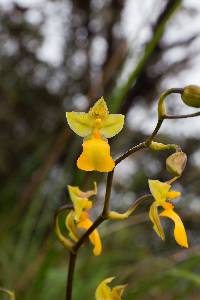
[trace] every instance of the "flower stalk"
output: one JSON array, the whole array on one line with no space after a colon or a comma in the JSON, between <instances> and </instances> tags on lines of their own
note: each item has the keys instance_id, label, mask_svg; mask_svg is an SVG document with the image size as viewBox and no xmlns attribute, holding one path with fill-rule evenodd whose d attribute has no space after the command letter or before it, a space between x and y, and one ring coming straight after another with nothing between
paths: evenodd
<instances>
[{"instance_id":1,"label":"flower stalk","mask_svg":"<svg viewBox=\"0 0 200 300\"><path fill-rule=\"evenodd\" d=\"M14 292L11 291L7 289L0 287L0 292L1 292L7 295L7 297L8 295L10 300L15 300L16 299L15 296Z\"/></svg>"}]
</instances>

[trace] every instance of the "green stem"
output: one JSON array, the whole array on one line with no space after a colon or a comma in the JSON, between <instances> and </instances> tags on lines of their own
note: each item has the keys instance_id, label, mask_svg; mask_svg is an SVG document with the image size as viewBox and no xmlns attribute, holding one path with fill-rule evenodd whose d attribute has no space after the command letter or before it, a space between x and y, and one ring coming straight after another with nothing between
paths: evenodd
<instances>
[{"instance_id":1,"label":"green stem","mask_svg":"<svg viewBox=\"0 0 200 300\"><path fill-rule=\"evenodd\" d=\"M128 218L135 210L138 206L139 206L145 201L149 199L151 199L153 198L151 194L146 194L148 195L144 195L139 198L135 201L134 202L128 209L127 211L123 213L119 213L114 211L110 211L108 215L108 218L112 220L123 220Z\"/></svg>"},{"instance_id":2,"label":"green stem","mask_svg":"<svg viewBox=\"0 0 200 300\"><path fill-rule=\"evenodd\" d=\"M2 292L6 294L10 297L10 300L15 300L15 296L14 292L11 291L4 288L1 288L0 286L0 292Z\"/></svg>"},{"instance_id":3,"label":"green stem","mask_svg":"<svg viewBox=\"0 0 200 300\"><path fill-rule=\"evenodd\" d=\"M158 106L158 113L159 119L164 119L166 115L165 108L165 98L171 94L182 94L183 90L182 88L172 88L162 93L159 99Z\"/></svg>"}]
</instances>

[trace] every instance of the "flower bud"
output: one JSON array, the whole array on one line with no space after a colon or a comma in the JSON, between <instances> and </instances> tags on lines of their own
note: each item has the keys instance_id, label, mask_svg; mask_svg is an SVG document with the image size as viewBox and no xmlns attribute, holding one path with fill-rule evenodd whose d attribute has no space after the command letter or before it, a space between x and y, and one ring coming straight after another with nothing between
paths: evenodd
<instances>
[{"instance_id":1,"label":"flower bud","mask_svg":"<svg viewBox=\"0 0 200 300\"><path fill-rule=\"evenodd\" d=\"M181 97L184 103L189 106L199 108L200 106L200 86L190 85L188 86L186 86L183 90L183 94L182 92Z\"/></svg>"},{"instance_id":2,"label":"flower bud","mask_svg":"<svg viewBox=\"0 0 200 300\"><path fill-rule=\"evenodd\" d=\"M187 160L187 155L183 152L182 151L174 153L167 158L166 163L166 167L168 172L174 176L181 176L185 168Z\"/></svg>"}]
</instances>

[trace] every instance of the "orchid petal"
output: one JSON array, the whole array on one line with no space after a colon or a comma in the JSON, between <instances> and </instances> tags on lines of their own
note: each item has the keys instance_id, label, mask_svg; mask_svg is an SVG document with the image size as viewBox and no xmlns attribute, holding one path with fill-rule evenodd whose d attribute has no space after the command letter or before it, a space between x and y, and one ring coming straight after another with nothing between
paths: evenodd
<instances>
[{"instance_id":1,"label":"orchid petal","mask_svg":"<svg viewBox=\"0 0 200 300\"><path fill-rule=\"evenodd\" d=\"M90 109L88 113L90 117L94 118L98 118L102 119L106 117L109 113L107 105L103 97L102 97L97 101L95 103Z\"/></svg>"},{"instance_id":2,"label":"orchid petal","mask_svg":"<svg viewBox=\"0 0 200 300\"><path fill-rule=\"evenodd\" d=\"M121 300L121 297L127 285L119 285L113 288L111 293L112 297L111 299L114 300Z\"/></svg>"},{"instance_id":3,"label":"orchid petal","mask_svg":"<svg viewBox=\"0 0 200 300\"><path fill-rule=\"evenodd\" d=\"M105 120L103 120L102 125L102 126L99 131L100 131L101 134L107 138L110 138L114 136L119 133L122 129L124 125L124 115L120 114L109 114Z\"/></svg>"},{"instance_id":4,"label":"orchid petal","mask_svg":"<svg viewBox=\"0 0 200 300\"><path fill-rule=\"evenodd\" d=\"M171 190L167 193L167 198L171 200L175 199L181 196L181 193L179 191L175 191Z\"/></svg>"},{"instance_id":5,"label":"orchid petal","mask_svg":"<svg viewBox=\"0 0 200 300\"><path fill-rule=\"evenodd\" d=\"M108 278L102 281L98 286L96 290L95 296L96 300L112 300L111 295L111 290L109 286L107 284L111 282L114 278L115 277L111 277L109 278Z\"/></svg>"},{"instance_id":6,"label":"orchid petal","mask_svg":"<svg viewBox=\"0 0 200 300\"><path fill-rule=\"evenodd\" d=\"M96 256L100 255L102 251L102 246L100 237L98 232L96 228L89 236L90 243L91 242L94 246L93 250L93 254ZM88 218L90 217L84 217L77 225L78 228L82 228L88 230L93 224L93 222ZM84 215L86 216L86 211Z\"/></svg>"},{"instance_id":7,"label":"orchid petal","mask_svg":"<svg viewBox=\"0 0 200 300\"><path fill-rule=\"evenodd\" d=\"M166 201L167 197L167 193L168 193L171 187L168 183L162 182L158 180L148 180L149 186L151 193L158 204L162 205L163 202Z\"/></svg>"},{"instance_id":8,"label":"orchid petal","mask_svg":"<svg viewBox=\"0 0 200 300\"><path fill-rule=\"evenodd\" d=\"M95 296L96 300L121 300L121 297L123 293L125 288L128 285L119 285L111 289L108 285L114 278L113 276L102 281L98 286L96 290Z\"/></svg>"},{"instance_id":9,"label":"orchid petal","mask_svg":"<svg viewBox=\"0 0 200 300\"><path fill-rule=\"evenodd\" d=\"M68 229L70 238L75 241L77 242L79 239L79 237L77 229L75 222L75 215L74 211L70 211L65 220L65 224L67 229Z\"/></svg>"},{"instance_id":10,"label":"orchid petal","mask_svg":"<svg viewBox=\"0 0 200 300\"><path fill-rule=\"evenodd\" d=\"M74 186L72 186L68 185L69 194L74 206L75 216L75 220L78 221L80 217L83 210L86 209L90 209L92 206L92 202L86 198L81 197L79 196L83 193L84 194L78 187Z\"/></svg>"},{"instance_id":11,"label":"orchid petal","mask_svg":"<svg viewBox=\"0 0 200 300\"><path fill-rule=\"evenodd\" d=\"M161 224L160 219L158 213L158 206L156 202L155 202L151 205L150 209L149 214L150 219L153 224L153 228L159 237L163 240L165 240L165 236L162 225Z\"/></svg>"},{"instance_id":12,"label":"orchid petal","mask_svg":"<svg viewBox=\"0 0 200 300\"><path fill-rule=\"evenodd\" d=\"M173 207L172 205L172 208L168 208L166 209L161 213L160 214L161 217L167 217L171 219L174 223L175 227L174 228L174 236L176 241L180 246L188 248L188 246L187 235L182 221L178 214L174 212Z\"/></svg>"},{"instance_id":13,"label":"orchid petal","mask_svg":"<svg viewBox=\"0 0 200 300\"><path fill-rule=\"evenodd\" d=\"M110 148L109 144L105 141L99 138L93 138L95 139L90 139L85 141L83 144L83 151L77 161L77 165L79 169L87 171L91 171L95 170L101 172L108 172L112 171L115 165L114 161L110 155Z\"/></svg>"},{"instance_id":14,"label":"orchid petal","mask_svg":"<svg viewBox=\"0 0 200 300\"><path fill-rule=\"evenodd\" d=\"M78 135L82 137L85 137L91 134L93 129L93 121L89 114L84 112L68 112L66 113L67 121L71 129Z\"/></svg>"}]
</instances>

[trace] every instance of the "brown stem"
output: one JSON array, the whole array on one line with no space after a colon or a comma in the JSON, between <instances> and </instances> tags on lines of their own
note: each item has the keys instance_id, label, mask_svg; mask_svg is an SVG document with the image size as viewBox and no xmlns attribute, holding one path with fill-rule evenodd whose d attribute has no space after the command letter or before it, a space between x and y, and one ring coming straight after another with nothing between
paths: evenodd
<instances>
[{"instance_id":1,"label":"brown stem","mask_svg":"<svg viewBox=\"0 0 200 300\"><path fill-rule=\"evenodd\" d=\"M166 115L165 114L164 119L180 119L189 118L193 117L200 116L200 112L195 113L182 115Z\"/></svg>"},{"instance_id":2,"label":"brown stem","mask_svg":"<svg viewBox=\"0 0 200 300\"><path fill-rule=\"evenodd\" d=\"M77 252L84 242L93 231L105 220L105 216L104 218L101 214L95 221L91 227L84 233L76 244L73 249L76 253Z\"/></svg>"},{"instance_id":3,"label":"brown stem","mask_svg":"<svg viewBox=\"0 0 200 300\"><path fill-rule=\"evenodd\" d=\"M154 138L157 134L164 120L163 117L162 119L158 119L158 121L154 130L152 134L143 142L133 147L119 157L115 160L115 165L119 164L120 162L132 154L136 152L145 148L149 147Z\"/></svg>"},{"instance_id":4,"label":"brown stem","mask_svg":"<svg viewBox=\"0 0 200 300\"><path fill-rule=\"evenodd\" d=\"M104 207L102 213L96 220L93 224L81 237L78 241L73 248L73 253L70 253L69 263L68 276L67 281L67 285L66 300L71 300L72 298L73 278L75 267L76 256L79 249L84 242L95 229L107 218L107 215L109 207L109 202L111 191L113 177L114 169L113 171L108 173L107 180L105 198L104 203ZM63 208L66 209L66 208L67 207ZM62 207L61 210L62 212Z\"/></svg>"},{"instance_id":5,"label":"brown stem","mask_svg":"<svg viewBox=\"0 0 200 300\"><path fill-rule=\"evenodd\" d=\"M66 296L66 300L72 300L72 292L73 282L74 274L76 259L77 255L73 253L70 252L69 257L68 274L67 279Z\"/></svg>"},{"instance_id":6,"label":"brown stem","mask_svg":"<svg viewBox=\"0 0 200 300\"><path fill-rule=\"evenodd\" d=\"M138 151L147 147L146 142L143 142L133 147L119 157L115 160L115 165L119 164L120 162L132 154Z\"/></svg>"},{"instance_id":7,"label":"brown stem","mask_svg":"<svg viewBox=\"0 0 200 300\"><path fill-rule=\"evenodd\" d=\"M100 215L89 229L83 234L79 240L75 245L73 249L76 253L81 246L88 237L103 221L107 219L108 212L109 208L109 203L111 192L113 178L114 170L110 172L109 172L107 176L107 180L105 197L103 210L101 215Z\"/></svg>"},{"instance_id":8,"label":"brown stem","mask_svg":"<svg viewBox=\"0 0 200 300\"><path fill-rule=\"evenodd\" d=\"M114 172L114 168L113 171L109 172L107 176L106 192L105 194L104 207L102 212L102 216L105 218L106 218L109 210L109 205L112 186Z\"/></svg>"}]
</instances>

